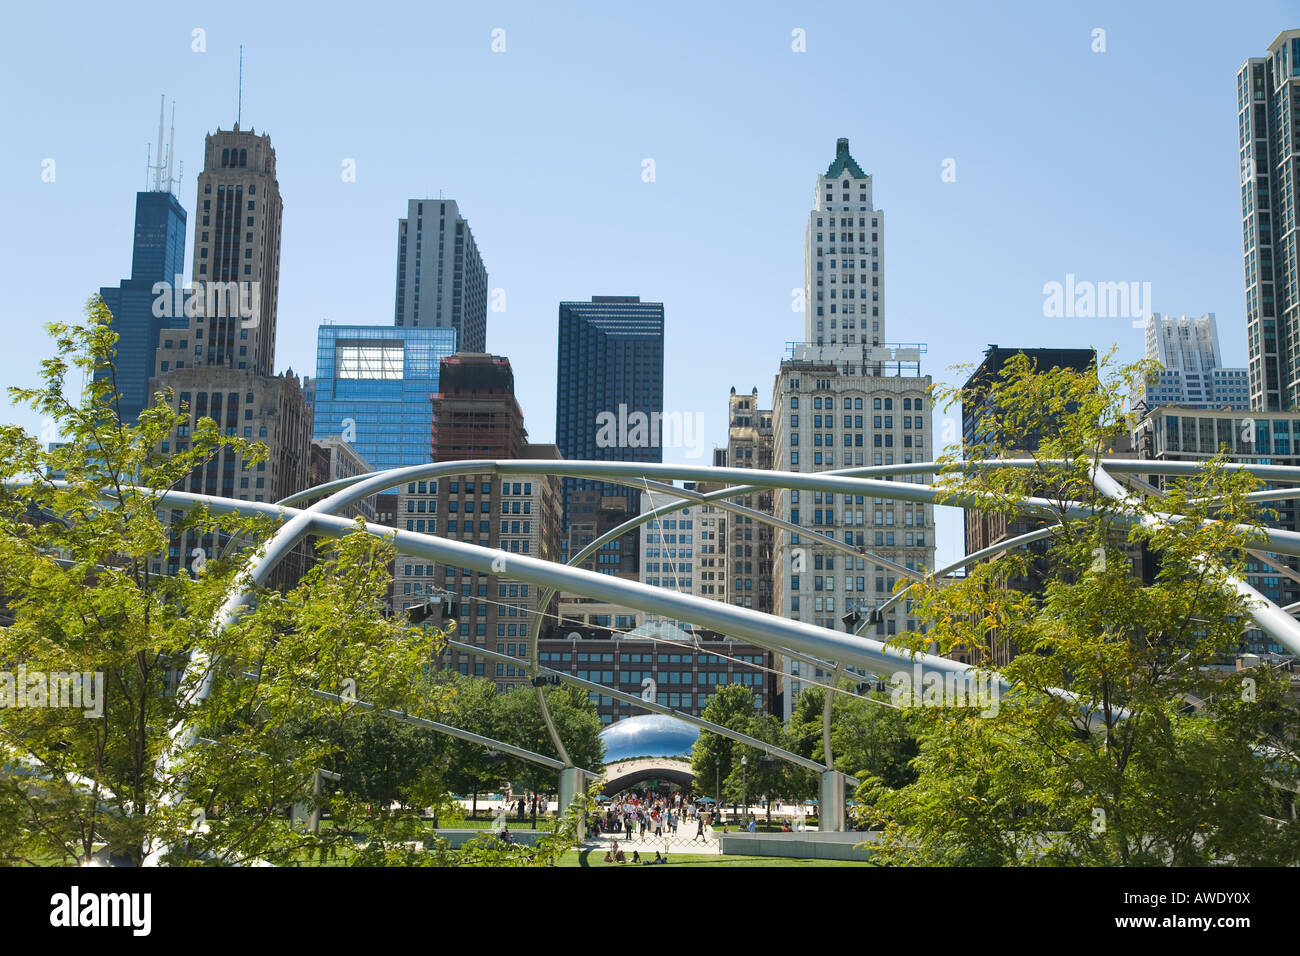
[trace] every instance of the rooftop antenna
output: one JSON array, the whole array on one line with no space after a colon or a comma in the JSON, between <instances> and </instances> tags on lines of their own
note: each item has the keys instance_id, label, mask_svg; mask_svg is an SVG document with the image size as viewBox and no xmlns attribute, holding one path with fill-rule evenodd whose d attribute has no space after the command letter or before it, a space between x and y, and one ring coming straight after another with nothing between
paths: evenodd
<instances>
[{"instance_id":1,"label":"rooftop antenna","mask_svg":"<svg viewBox=\"0 0 1300 956\"><path fill-rule=\"evenodd\" d=\"M165 114L165 94L161 94L160 99L160 114L158 136L156 143L156 163L152 168L154 173L153 184L153 191L161 191L164 165L163 156L163 138Z\"/></svg>"},{"instance_id":2,"label":"rooftop antenna","mask_svg":"<svg viewBox=\"0 0 1300 956\"><path fill-rule=\"evenodd\" d=\"M176 193L179 193L180 184L183 177L183 161L178 162L176 176L172 178L172 170L174 150L174 124L175 100L173 100L172 120L169 133L167 173L167 188L171 193L173 182L176 187Z\"/></svg>"},{"instance_id":3,"label":"rooftop antenna","mask_svg":"<svg viewBox=\"0 0 1300 956\"><path fill-rule=\"evenodd\" d=\"M240 127L240 122L242 119L242 85L243 45L241 44L239 50L239 78L237 108L237 118L235 126L237 131Z\"/></svg>"}]
</instances>

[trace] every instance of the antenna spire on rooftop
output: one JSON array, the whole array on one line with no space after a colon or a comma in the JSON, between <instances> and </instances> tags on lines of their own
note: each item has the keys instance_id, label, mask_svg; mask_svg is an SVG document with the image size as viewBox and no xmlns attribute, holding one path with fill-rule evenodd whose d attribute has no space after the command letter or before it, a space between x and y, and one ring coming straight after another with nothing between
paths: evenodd
<instances>
[{"instance_id":1,"label":"antenna spire on rooftop","mask_svg":"<svg viewBox=\"0 0 1300 956\"><path fill-rule=\"evenodd\" d=\"M156 145L156 161L153 167L154 174L153 185L153 191L162 191L164 145L163 140L165 112L165 94L160 94L160 112L158 134Z\"/></svg>"},{"instance_id":2,"label":"antenna spire on rooftop","mask_svg":"<svg viewBox=\"0 0 1300 956\"><path fill-rule=\"evenodd\" d=\"M237 117L235 125L237 131L240 127L240 123L242 119L242 88L243 66L243 45L241 44L239 48L239 77L237 107Z\"/></svg>"}]
</instances>

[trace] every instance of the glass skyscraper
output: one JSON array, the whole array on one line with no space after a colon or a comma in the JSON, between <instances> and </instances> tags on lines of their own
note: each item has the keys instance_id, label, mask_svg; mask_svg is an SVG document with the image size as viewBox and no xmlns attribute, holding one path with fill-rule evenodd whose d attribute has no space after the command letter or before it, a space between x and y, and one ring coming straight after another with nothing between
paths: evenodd
<instances>
[{"instance_id":1,"label":"glass skyscraper","mask_svg":"<svg viewBox=\"0 0 1300 956\"><path fill-rule=\"evenodd\" d=\"M1300 29L1282 32L1268 48L1268 57L1247 59L1236 77L1243 228L1243 244L1251 408L1264 411L1286 410L1300 405L1300 286L1297 241L1297 190L1300 186L1300 132L1292 128L1300 115Z\"/></svg>"},{"instance_id":2,"label":"glass skyscraper","mask_svg":"<svg viewBox=\"0 0 1300 956\"><path fill-rule=\"evenodd\" d=\"M337 437L352 444L357 452L376 470L423 463L431 461L432 395L439 390L439 362L456 352L456 330L444 327L329 325L319 327L316 378L313 382L313 439Z\"/></svg>"},{"instance_id":3,"label":"glass skyscraper","mask_svg":"<svg viewBox=\"0 0 1300 956\"><path fill-rule=\"evenodd\" d=\"M186 212L171 191L160 190L137 193L131 275L117 286L100 288L100 294L113 316L112 328L118 335L116 363L117 384L123 420L135 423L142 410L150 404L149 381L154 372L160 332L166 328L184 325L184 317L171 318L172 308L153 309L159 294L153 290L156 283L164 282L172 286L179 286L183 274L186 239Z\"/></svg>"},{"instance_id":4,"label":"glass skyscraper","mask_svg":"<svg viewBox=\"0 0 1300 956\"><path fill-rule=\"evenodd\" d=\"M556 426L557 444L564 459L654 462L663 461L661 418L664 408L664 304L643 302L637 296L594 296L590 302L561 302L559 308L559 331ZM639 512L639 491L614 484L566 478L563 487L564 536L567 543L571 499L578 489L599 489L603 495L624 497L628 514Z\"/></svg>"}]
</instances>

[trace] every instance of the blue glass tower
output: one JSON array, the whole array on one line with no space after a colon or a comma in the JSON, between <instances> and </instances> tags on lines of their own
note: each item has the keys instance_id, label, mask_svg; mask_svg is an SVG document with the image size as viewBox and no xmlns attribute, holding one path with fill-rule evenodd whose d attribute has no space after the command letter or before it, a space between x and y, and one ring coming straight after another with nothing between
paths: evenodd
<instances>
[{"instance_id":1,"label":"blue glass tower","mask_svg":"<svg viewBox=\"0 0 1300 956\"><path fill-rule=\"evenodd\" d=\"M377 470L431 461L432 395L439 390L439 361L456 353L456 330L445 327L414 327L329 325L318 328L317 377L313 382L313 438L338 437L353 444L355 450Z\"/></svg>"},{"instance_id":2,"label":"blue glass tower","mask_svg":"<svg viewBox=\"0 0 1300 956\"><path fill-rule=\"evenodd\" d=\"M662 303L643 302L636 296L594 296L590 302L561 302L559 308L559 342L557 368L556 442L564 459L663 462L659 423L664 409L664 311ZM629 513L639 512L639 492L624 486L567 478L563 485L564 531L567 542L572 495L579 489L599 489L603 495L625 497ZM647 430L637 428L642 415L653 423Z\"/></svg>"},{"instance_id":3,"label":"blue glass tower","mask_svg":"<svg viewBox=\"0 0 1300 956\"><path fill-rule=\"evenodd\" d=\"M137 192L131 276L116 287L101 288L100 294L113 316L112 328L118 335L116 362L117 387L123 420L135 422L141 411L150 404L149 379L154 373L160 332L165 328L184 327L184 317L170 318L175 312L170 295L163 300L165 308L153 308L161 293L155 291L155 283L167 283L169 289L181 285L186 241L186 212L169 190Z\"/></svg>"}]
</instances>

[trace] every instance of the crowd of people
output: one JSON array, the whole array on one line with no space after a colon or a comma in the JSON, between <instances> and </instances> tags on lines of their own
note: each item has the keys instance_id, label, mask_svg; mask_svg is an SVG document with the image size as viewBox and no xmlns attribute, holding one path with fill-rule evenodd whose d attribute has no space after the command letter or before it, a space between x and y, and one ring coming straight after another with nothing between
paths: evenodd
<instances>
[{"instance_id":1,"label":"crowd of people","mask_svg":"<svg viewBox=\"0 0 1300 956\"><path fill-rule=\"evenodd\" d=\"M679 791L667 794L652 791L634 791L621 795L605 807L604 813L596 816L592 823L596 833L616 834L622 833L626 841L676 836L681 828L695 828L694 841L705 840L706 829L712 825L712 811L691 801L688 796Z\"/></svg>"}]
</instances>

